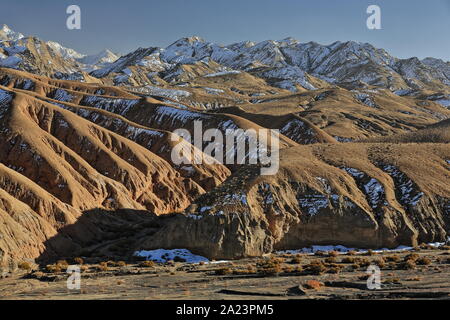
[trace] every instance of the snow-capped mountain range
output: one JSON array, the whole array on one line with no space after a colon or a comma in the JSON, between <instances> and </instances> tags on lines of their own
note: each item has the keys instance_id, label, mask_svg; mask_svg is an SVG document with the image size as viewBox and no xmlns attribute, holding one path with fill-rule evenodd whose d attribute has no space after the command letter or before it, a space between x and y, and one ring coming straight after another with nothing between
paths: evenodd
<instances>
[{"instance_id":1,"label":"snow-capped mountain range","mask_svg":"<svg viewBox=\"0 0 450 320\"><path fill-rule=\"evenodd\" d=\"M351 41L343 42L338 41L326 46L313 42L303 43L291 38L278 41L269 40L257 43L248 41L231 44L226 46L206 41L199 37L181 38L166 48L151 47L138 49L120 58L107 49L96 55L88 56L51 41L44 43L52 52L50 56L58 55L62 60L69 61L69 65L50 62L53 66L45 69L44 75L66 74L66 78L73 77L72 73L89 72L91 76L103 79L109 79L112 84L141 86L153 84L173 84L184 82L193 77L242 72L246 72L263 79L273 86L295 92L304 89L311 90L330 85L335 85L351 88L373 86L385 88L395 92L404 93L411 89L415 90L419 89L448 90L450 85L450 63L436 58L428 58L421 60L417 58L401 59L392 56L383 49L376 48L370 44ZM0 38L4 39L0 44L0 66L17 68L40 73L39 69L28 57L28 66L24 61L24 54L31 50L28 45L23 43L25 38L4 25L0 33ZM33 38L35 42L40 40Z\"/></svg>"},{"instance_id":2,"label":"snow-capped mountain range","mask_svg":"<svg viewBox=\"0 0 450 320\"><path fill-rule=\"evenodd\" d=\"M117 60L118 56L112 52L106 49L97 54L91 55L82 54L73 49L65 47L58 42L50 41L45 42L35 37L26 37L22 34L14 31L4 24L0 30L0 66L21 69L28 71L36 71L39 73L39 67L35 65L37 59L29 58L30 54L45 55L46 51L50 54L46 62L50 65L56 65L55 69L49 68L57 74L69 72L70 73L84 71L88 72L103 67ZM57 61L52 60L57 57L68 62L69 67L63 63L62 67Z\"/></svg>"},{"instance_id":3,"label":"snow-capped mountain range","mask_svg":"<svg viewBox=\"0 0 450 320\"><path fill-rule=\"evenodd\" d=\"M323 45L313 42L303 43L291 38L278 41L269 40L257 43L247 41L224 46L205 41L197 36L178 40L166 48L141 48L121 58L107 67L95 71L91 74L97 77L106 77L112 74L124 74L118 78L121 82L133 77L134 73L145 73L150 79L158 76L169 82L177 82L183 72L179 66L200 64L207 65L218 72L233 72L240 71L247 72L270 81L274 86L295 91L300 87L311 90L323 81L332 84L353 87L368 85L378 86L392 90L425 88L430 86L441 89L447 88L450 84L450 63L434 58L427 58L421 61L417 58L399 59L390 55L383 49L378 49L367 43L349 42L336 42L329 45Z\"/></svg>"}]
</instances>

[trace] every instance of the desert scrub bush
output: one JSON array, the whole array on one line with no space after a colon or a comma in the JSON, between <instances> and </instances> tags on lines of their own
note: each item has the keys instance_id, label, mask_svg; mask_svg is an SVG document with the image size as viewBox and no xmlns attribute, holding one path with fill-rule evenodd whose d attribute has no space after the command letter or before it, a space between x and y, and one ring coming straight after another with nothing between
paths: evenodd
<instances>
[{"instance_id":1,"label":"desert scrub bush","mask_svg":"<svg viewBox=\"0 0 450 320\"><path fill-rule=\"evenodd\" d=\"M74 263L78 265L82 265L84 264L84 260L80 257L77 257L73 259Z\"/></svg>"},{"instance_id":2,"label":"desert scrub bush","mask_svg":"<svg viewBox=\"0 0 450 320\"><path fill-rule=\"evenodd\" d=\"M80 271L83 272L85 272L89 270L89 267L85 265L81 265L80 267Z\"/></svg>"},{"instance_id":3,"label":"desert scrub bush","mask_svg":"<svg viewBox=\"0 0 450 320\"><path fill-rule=\"evenodd\" d=\"M349 250L347 253L348 256L353 256L357 254L357 252L353 250Z\"/></svg>"},{"instance_id":4,"label":"desert scrub bush","mask_svg":"<svg viewBox=\"0 0 450 320\"><path fill-rule=\"evenodd\" d=\"M361 265L357 263L353 263L351 266L351 267L353 271L357 270L361 268Z\"/></svg>"},{"instance_id":5,"label":"desert scrub bush","mask_svg":"<svg viewBox=\"0 0 450 320\"><path fill-rule=\"evenodd\" d=\"M294 272L295 268L294 270L294 267L290 266L287 266L283 268L282 271L286 273L290 273Z\"/></svg>"},{"instance_id":6,"label":"desert scrub bush","mask_svg":"<svg viewBox=\"0 0 450 320\"><path fill-rule=\"evenodd\" d=\"M282 270L281 263L283 262L279 259L275 258L271 258L266 260L261 260L257 263L256 268L257 266L257 272L263 275L269 276L270 275L275 275L279 274Z\"/></svg>"},{"instance_id":7,"label":"desert scrub bush","mask_svg":"<svg viewBox=\"0 0 450 320\"><path fill-rule=\"evenodd\" d=\"M416 268L416 261L414 260L407 260L399 264L399 267L404 270L411 270Z\"/></svg>"},{"instance_id":8,"label":"desert scrub bush","mask_svg":"<svg viewBox=\"0 0 450 320\"><path fill-rule=\"evenodd\" d=\"M302 266L296 266L295 268L295 272L300 273L302 273L304 270Z\"/></svg>"},{"instance_id":9,"label":"desert scrub bush","mask_svg":"<svg viewBox=\"0 0 450 320\"><path fill-rule=\"evenodd\" d=\"M329 264L333 263L336 263L337 260L336 259L334 256L329 256L331 257L327 257L324 261L327 263L331 263Z\"/></svg>"},{"instance_id":10,"label":"desert scrub bush","mask_svg":"<svg viewBox=\"0 0 450 320\"><path fill-rule=\"evenodd\" d=\"M317 256L324 257L322 256L327 256L327 252L321 251L319 250L315 252L314 255Z\"/></svg>"},{"instance_id":11,"label":"desert scrub bush","mask_svg":"<svg viewBox=\"0 0 450 320\"><path fill-rule=\"evenodd\" d=\"M373 250L370 249L368 250L367 251L364 255L368 256L372 256L376 254Z\"/></svg>"},{"instance_id":12,"label":"desert scrub bush","mask_svg":"<svg viewBox=\"0 0 450 320\"><path fill-rule=\"evenodd\" d=\"M220 268L215 270L215 274L218 275L229 275L233 273L233 270L232 269L228 267L223 267L225 268Z\"/></svg>"},{"instance_id":13,"label":"desert scrub bush","mask_svg":"<svg viewBox=\"0 0 450 320\"><path fill-rule=\"evenodd\" d=\"M400 284L400 279L398 278L387 278L389 279L385 279L383 282L383 284Z\"/></svg>"},{"instance_id":14,"label":"desert scrub bush","mask_svg":"<svg viewBox=\"0 0 450 320\"><path fill-rule=\"evenodd\" d=\"M328 268L327 272L332 274L336 274L340 273L343 267L338 265L333 265Z\"/></svg>"},{"instance_id":15,"label":"desert scrub bush","mask_svg":"<svg viewBox=\"0 0 450 320\"><path fill-rule=\"evenodd\" d=\"M397 255L392 255L390 256L386 256L385 258L386 262L398 262L402 259Z\"/></svg>"},{"instance_id":16,"label":"desert scrub bush","mask_svg":"<svg viewBox=\"0 0 450 320\"><path fill-rule=\"evenodd\" d=\"M371 265L371 261L369 259L365 258L360 258L356 260L356 263L360 265L360 267L366 267L370 265Z\"/></svg>"},{"instance_id":17,"label":"desert scrub bush","mask_svg":"<svg viewBox=\"0 0 450 320\"><path fill-rule=\"evenodd\" d=\"M433 262L432 261L430 258L426 257L421 257L416 260L416 263L419 265L429 265Z\"/></svg>"},{"instance_id":18,"label":"desert scrub bush","mask_svg":"<svg viewBox=\"0 0 450 320\"><path fill-rule=\"evenodd\" d=\"M345 257L340 261L343 263L347 264L351 264L356 263L358 259L354 257Z\"/></svg>"},{"instance_id":19,"label":"desert scrub bush","mask_svg":"<svg viewBox=\"0 0 450 320\"><path fill-rule=\"evenodd\" d=\"M409 254L404 257L404 261L409 261L407 260L415 261L420 257L419 255L415 253L410 253L412 254Z\"/></svg>"},{"instance_id":20,"label":"desert scrub bush","mask_svg":"<svg viewBox=\"0 0 450 320\"><path fill-rule=\"evenodd\" d=\"M109 269L108 262L103 262L99 263L99 264L96 269L99 271L108 271Z\"/></svg>"},{"instance_id":21,"label":"desert scrub bush","mask_svg":"<svg viewBox=\"0 0 450 320\"><path fill-rule=\"evenodd\" d=\"M450 246L448 245L443 245L438 248L441 250L450 250Z\"/></svg>"},{"instance_id":22,"label":"desert scrub bush","mask_svg":"<svg viewBox=\"0 0 450 320\"><path fill-rule=\"evenodd\" d=\"M318 290L325 285L321 282L316 280L309 280L305 282L303 286L304 287L307 289Z\"/></svg>"},{"instance_id":23,"label":"desert scrub bush","mask_svg":"<svg viewBox=\"0 0 450 320\"><path fill-rule=\"evenodd\" d=\"M407 278L404 280L409 281L420 281L422 278L418 276L414 276L414 277Z\"/></svg>"},{"instance_id":24,"label":"desert scrub bush","mask_svg":"<svg viewBox=\"0 0 450 320\"><path fill-rule=\"evenodd\" d=\"M60 273L62 270L61 266L57 264L49 264L51 265L46 265L45 270L46 272L51 273Z\"/></svg>"},{"instance_id":25,"label":"desert scrub bush","mask_svg":"<svg viewBox=\"0 0 450 320\"><path fill-rule=\"evenodd\" d=\"M336 251L334 249L333 251L329 251L328 254L329 257L336 257L340 254Z\"/></svg>"},{"instance_id":26,"label":"desert scrub bush","mask_svg":"<svg viewBox=\"0 0 450 320\"><path fill-rule=\"evenodd\" d=\"M67 268L69 265L69 263L65 260L58 260L57 263L59 265L62 267L65 267L67 270Z\"/></svg>"},{"instance_id":27,"label":"desert scrub bush","mask_svg":"<svg viewBox=\"0 0 450 320\"><path fill-rule=\"evenodd\" d=\"M386 262L384 258L381 258L374 260L374 264L378 266L380 269L381 267L381 269L386 267Z\"/></svg>"},{"instance_id":28,"label":"desert scrub bush","mask_svg":"<svg viewBox=\"0 0 450 320\"><path fill-rule=\"evenodd\" d=\"M367 280L370 276L369 274L365 274L360 276L359 275L358 280L363 281Z\"/></svg>"},{"instance_id":29,"label":"desert scrub bush","mask_svg":"<svg viewBox=\"0 0 450 320\"><path fill-rule=\"evenodd\" d=\"M127 266L126 262L124 261L119 261L114 264L118 267L123 267Z\"/></svg>"},{"instance_id":30,"label":"desert scrub bush","mask_svg":"<svg viewBox=\"0 0 450 320\"><path fill-rule=\"evenodd\" d=\"M298 255L294 257L293 257L290 262L292 264L300 264L302 261L301 257Z\"/></svg>"},{"instance_id":31,"label":"desert scrub bush","mask_svg":"<svg viewBox=\"0 0 450 320\"><path fill-rule=\"evenodd\" d=\"M421 243L419 246L420 249L426 250L430 250L435 249L435 247L425 243Z\"/></svg>"},{"instance_id":32,"label":"desert scrub bush","mask_svg":"<svg viewBox=\"0 0 450 320\"><path fill-rule=\"evenodd\" d=\"M23 261L18 263L18 268L22 270L29 271L33 268L32 267L30 263L28 262Z\"/></svg>"},{"instance_id":33,"label":"desert scrub bush","mask_svg":"<svg viewBox=\"0 0 450 320\"><path fill-rule=\"evenodd\" d=\"M156 266L155 265L155 262L150 260L145 260L147 261L143 261L138 265L141 267L147 268L152 267Z\"/></svg>"},{"instance_id":34,"label":"desert scrub bush","mask_svg":"<svg viewBox=\"0 0 450 320\"><path fill-rule=\"evenodd\" d=\"M309 264L305 266L305 270L315 275L319 275L324 273L327 269L325 265L320 261L316 260L314 261L313 261Z\"/></svg>"}]
</instances>

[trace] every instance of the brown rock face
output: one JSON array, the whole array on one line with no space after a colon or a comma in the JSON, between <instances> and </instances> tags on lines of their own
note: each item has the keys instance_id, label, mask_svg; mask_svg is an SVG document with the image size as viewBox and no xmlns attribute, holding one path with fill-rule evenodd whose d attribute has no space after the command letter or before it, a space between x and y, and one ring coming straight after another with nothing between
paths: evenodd
<instances>
[{"instance_id":1,"label":"brown rock face","mask_svg":"<svg viewBox=\"0 0 450 320\"><path fill-rule=\"evenodd\" d=\"M0 266L11 268L19 261L27 259L42 261L66 256L87 254L125 257L140 249L171 248L186 248L211 258L233 258L259 255L280 249L293 249L313 244L339 244L354 247L379 248L446 240L450 227L450 153L447 121L416 131L450 114L435 104L423 107L418 119L404 115L398 118L394 107L384 118L382 108L389 109L390 93L376 99L377 111L353 101L354 94L342 88L325 91L325 95L308 93L282 96L295 106L300 98L304 106L301 112L293 112L293 107L271 113L273 105L266 102L263 113L251 112L256 107L228 108L217 111L206 111L157 97L133 94L123 88L58 80L0 68ZM217 128L225 134L227 128L259 130L263 128L280 129L280 169L274 176L261 176L259 166L225 166L214 160L209 164L176 165L172 160L171 152L180 142L192 149L196 156L208 157L187 141L174 139L173 130L183 128L192 133L197 120L202 121L203 129ZM400 108L416 101L408 98L392 98L393 103ZM364 142L338 143L348 128L350 139L364 138ZM376 138L384 133L397 133L389 138ZM345 102L346 107L334 107Z\"/></svg>"},{"instance_id":2,"label":"brown rock face","mask_svg":"<svg viewBox=\"0 0 450 320\"><path fill-rule=\"evenodd\" d=\"M13 88L0 87L0 126L0 213L2 222L0 242L2 266L21 259L38 257L45 251L46 256L67 254L90 241L101 241L105 232L88 219L79 220L84 213L94 209L115 210L122 208L148 211L149 215L153 214L160 215L183 210L199 195L221 183L231 172L218 163L186 170L174 166L169 160L170 150L177 144L170 141L170 132L157 132L130 122L118 116L105 112L95 117L103 127L82 118L58 105L45 102L46 98ZM154 151L165 146L166 152L161 157L152 152L152 145ZM118 133L103 128L108 127ZM48 241L56 237L58 241ZM47 85L40 83L43 88Z\"/></svg>"},{"instance_id":3,"label":"brown rock face","mask_svg":"<svg viewBox=\"0 0 450 320\"><path fill-rule=\"evenodd\" d=\"M279 249L294 249L315 244L339 244L351 247L376 248L387 247L392 248L402 245L416 245L423 242L445 241L450 228L449 219L450 192L448 185L450 174L448 164L443 160L450 156L447 144L424 145L418 150L416 145L347 144L338 146L334 145L292 148L283 152L280 172L276 176L264 178L258 175L258 168L245 168L219 187L201 197L187 210L185 218L177 217L153 237L141 244L146 248L187 246L193 250L215 258L235 258L245 256L256 256ZM314 154L320 154L319 160Z\"/></svg>"}]
</instances>

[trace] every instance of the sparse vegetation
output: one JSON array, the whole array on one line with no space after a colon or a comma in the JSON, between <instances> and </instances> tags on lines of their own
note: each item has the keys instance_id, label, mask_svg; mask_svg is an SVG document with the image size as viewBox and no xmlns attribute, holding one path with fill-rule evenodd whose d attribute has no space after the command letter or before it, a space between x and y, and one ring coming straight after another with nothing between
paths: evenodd
<instances>
[{"instance_id":1,"label":"sparse vegetation","mask_svg":"<svg viewBox=\"0 0 450 320\"><path fill-rule=\"evenodd\" d=\"M325 285L321 282L316 280L307 280L303 286L307 289L315 290L319 290Z\"/></svg>"},{"instance_id":2,"label":"sparse vegetation","mask_svg":"<svg viewBox=\"0 0 450 320\"><path fill-rule=\"evenodd\" d=\"M30 263L28 262L23 261L18 263L18 268L22 270L29 271L33 268L32 267Z\"/></svg>"},{"instance_id":3,"label":"sparse vegetation","mask_svg":"<svg viewBox=\"0 0 450 320\"><path fill-rule=\"evenodd\" d=\"M155 262L150 260L145 260L147 261L143 261L138 265L141 267L146 268L150 268L155 266Z\"/></svg>"}]
</instances>

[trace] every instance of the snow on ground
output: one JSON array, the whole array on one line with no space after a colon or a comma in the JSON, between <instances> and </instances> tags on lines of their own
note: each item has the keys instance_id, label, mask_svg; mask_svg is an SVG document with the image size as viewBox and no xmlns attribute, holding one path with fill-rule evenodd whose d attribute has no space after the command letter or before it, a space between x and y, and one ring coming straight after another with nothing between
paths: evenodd
<instances>
[{"instance_id":1,"label":"snow on ground","mask_svg":"<svg viewBox=\"0 0 450 320\"><path fill-rule=\"evenodd\" d=\"M170 89L161 88L147 85L149 86L142 88L142 91L146 92L147 94L164 97L172 99L178 101L180 97L181 98L186 98L190 96L191 94L190 92L182 90Z\"/></svg>"},{"instance_id":2,"label":"snow on ground","mask_svg":"<svg viewBox=\"0 0 450 320\"><path fill-rule=\"evenodd\" d=\"M10 56L5 59L1 59L0 62L0 67L15 68L19 67L18 66L22 61L22 59L16 56Z\"/></svg>"},{"instance_id":3,"label":"snow on ground","mask_svg":"<svg viewBox=\"0 0 450 320\"><path fill-rule=\"evenodd\" d=\"M138 99L131 99L111 98L107 98L96 96L85 96L79 104L101 109L122 115L125 115L132 107L136 105L139 101Z\"/></svg>"},{"instance_id":4,"label":"snow on ground","mask_svg":"<svg viewBox=\"0 0 450 320\"><path fill-rule=\"evenodd\" d=\"M207 87L202 88L207 92L205 93L216 95L224 92L224 90L213 88Z\"/></svg>"},{"instance_id":5,"label":"snow on ground","mask_svg":"<svg viewBox=\"0 0 450 320\"><path fill-rule=\"evenodd\" d=\"M436 100L434 101L440 104L445 107L450 107L450 99L438 99L440 100Z\"/></svg>"},{"instance_id":6,"label":"snow on ground","mask_svg":"<svg viewBox=\"0 0 450 320\"><path fill-rule=\"evenodd\" d=\"M340 245L311 245L313 246L294 250L285 250L275 252L278 254L296 254L300 253L313 254L316 252L320 251L324 252L335 251L342 253L346 253L349 251L354 251L360 253L364 253L368 251L367 249L363 249L351 248ZM377 253L386 252L394 252L409 251L413 249L413 247L407 246L403 246L401 245L396 248L392 249L384 248L373 250L372 251ZM428 244L434 247L438 247L445 244L444 242L437 242Z\"/></svg>"},{"instance_id":7,"label":"snow on ground","mask_svg":"<svg viewBox=\"0 0 450 320\"><path fill-rule=\"evenodd\" d=\"M373 99L370 95L366 93L362 93L355 90L352 91L355 92L356 92L355 99L364 104L370 107L376 108L377 107Z\"/></svg>"},{"instance_id":8,"label":"snow on ground","mask_svg":"<svg viewBox=\"0 0 450 320\"><path fill-rule=\"evenodd\" d=\"M135 252L134 255L139 257L143 257L147 260L150 260L163 263L172 260L177 257L187 260L185 261L189 263L210 262L207 258L197 255L192 254L189 250L185 249L173 249L169 250L163 249L152 250L148 251L144 250Z\"/></svg>"},{"instance_id":9,"label":"snow on ground","mask_svg":"<svg viewBox=\"0 0 450 320\"><path fill-rule=\"evenodd\" d=\"M328 207L329 205L328 197L324 195L320 194L313 194L311 195L302 195L304 196L298 198L298 202L301 208L307 211L307 213L311 216L313 216L317 214L320 210Z\"/></svg>"},{"instance_id":10,"label":"snow on ground","mask_svg":"<svg viewBox=\"0 0 450 320\"><path fill-rule=\"evenodd\" d=\"M144 259L162 263L173 260L177 257L184 259L188 263L199 263L201 262L209 264L216 264L229 262L224 260L216 261L211 261L205 257L193 254L189 250L185 249L172 249L168 250L164 249L158 249L154 250L145 251L147 250L135 251L134 256L146 258Z\"/></svg>"},{"instance_id":11,"label":"snow on ground","mask_svg":"<svg viewBox=\"0 0 450 320\"><path fill-rule=\"evenodd\" d=\"M7 110L7 108L11 102L13 98L13 94L7 91L1 90L0 88L0 118L2 118L4 114Z\"/></svg>"},{"instance_id":12,"label":"snow on ground","mask_svg":"<svg viewBox=\"0 0 450 320\"><path fill-rule=\"evenodd\" d=\"M208 74L203 77L216 77L225 75L238 74L242 72L236 70L232 70L230 71L223 71L215 73Z\"/></svg>"},{"instance_id":13,"label":"snow on ground","mask_svg":"<svg viewBox=\"0 0 450 320\"><path fill-rule=\"evenodd\" d=\"M422 197L423 197L424 193L419 191L418 187L406 175L393 165L386 165L381 169L388 173L393 179L396 186L400 191L401 195L400 202L406 205L416 206Z\"/></svg>"},{"instance_id":14,"label":"snow on ground","mask_svg":"<svg viewBox=\"0 0 450 320\"><path fill-rule=\"evenodd\" d=\"M71 102L73 98L73 96L69 94L66 90L61 89L57 89L54 93L53 95L53 99L63 102Z\"/></svg>"}]
</instances>

